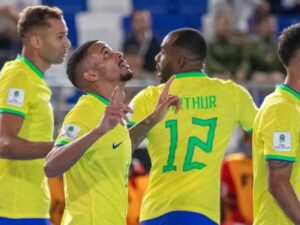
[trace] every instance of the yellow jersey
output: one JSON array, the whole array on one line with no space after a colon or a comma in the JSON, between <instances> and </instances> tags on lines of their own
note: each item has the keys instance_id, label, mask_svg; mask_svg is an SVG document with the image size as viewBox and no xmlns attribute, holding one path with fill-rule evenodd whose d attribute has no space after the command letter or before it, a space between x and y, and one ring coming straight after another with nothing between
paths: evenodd
<instances>
[{"instance_id":1,"label":"yellow jersey","mask_svg":"<svg viewBox=\"0 0 300 225\"><path fill-rule=\"evenodd\" d=\"M17 115L24 118L23 123L18 135L19 137L29 141L53 141L53 128L54 130L53 110L50 103L51 91L46 84L43 73L33 64L23 56L19 55L16 60L7 62L1 70L0 79L0 113L7 113ZM43 169L44 159L26 160L18 160L0 159L0 216L12 218L49 218L50 197L47 182Z\"/></svg>"},{"instance_id":2,"label":"yellow jersey","mask_svg":"<svg viewBox=\"0 0 300 225\"><path fill-rule=\"evenodd\" d=\"M209 77L204 73L194 72L176 74L176 78L169 89L169 93L179 96L181 103L181 109L175 115L174 108L170 108L164 120L159 123L150 130L147 136L148 142L148 150L152 165L150 176L149 186L144 196L141 213L141 221L152 219L173 211L189 211L202 214L218 223L220 218L220 170L224 153L234 128L239 125L250 132L257 109L249 93L242 87L233 82ZM131 118L131 125L139 121L153 111L164 84L156 87L149 87L138 93L131 103L134 112Z\"/></svg>"},{"instance_id":3,"label":"yellow jersey","mask_svg":"<svg viewBox=\"0 0 300 225\"><path fill-rule=\"evenodd\" d=\"M293 162L293 170L290 182L299 199L300 197L300 165L298 160L300 159L300 141L299 137L300 131L300 94L296 92L287 86L282 84L276 86L275 92L266 97L258 113L254 123L253 144L253 150L254 184L253 190L254 198L254 224L257 225L291 225L293 224L282 211L274 198L268 191L268 186L266 160L280 160Z\"/></svg>"},{"instance_id":4,"label":"yellow jersey","mask_svg":"<svg viewBox=\"0 0 300 225\"><path fill-rule=\"evenodd\" d=\"M131 142L127 128L119 124L116 127L97 140L84 154L75 165L68 170L64 175L65 192L66 206L62 222L62 225L85 225L89 224L114 225L125 225L128 205L128 172L131 159ZM80 137L98 126L103 115L106 107L110 103L106 98L93 94L89 94L81 97L76 105L65 117L56 145L65 145Z\"/></svg>"}]
</instances>

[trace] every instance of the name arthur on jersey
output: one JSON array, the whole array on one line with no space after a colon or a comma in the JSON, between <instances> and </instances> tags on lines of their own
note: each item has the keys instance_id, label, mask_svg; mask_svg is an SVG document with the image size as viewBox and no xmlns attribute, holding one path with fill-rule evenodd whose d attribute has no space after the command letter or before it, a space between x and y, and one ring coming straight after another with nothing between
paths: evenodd
<instances>
[{"instance_id":1,"label":"name arthur on jersey","mask_svg":"<svg viewBox=\"0 0 300 225\"><path fill-rule=\"evenodd\" d=\"M211 95L213 96L207 95L209 96L204 96L186 97L182 96L180 97L181 105L181 110L185 110L202 109L207 109L216 108L217 106L217 100L216 96Z\"/></svg>"}]
</instances>

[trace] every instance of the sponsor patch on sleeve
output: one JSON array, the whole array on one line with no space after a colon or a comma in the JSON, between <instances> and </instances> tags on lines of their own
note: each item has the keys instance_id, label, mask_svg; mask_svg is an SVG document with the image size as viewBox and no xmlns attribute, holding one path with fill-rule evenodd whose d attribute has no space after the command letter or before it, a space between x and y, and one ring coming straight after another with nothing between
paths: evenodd
<instances>
[{"instance_id":1,"label":"sponsor patch on sleeve","mask_svg":"<svg viewBox=\"0 0 300 225\"><path fill-rule=\"evenodd\" d=\"M25 93L23 89L12 88L10 89L9 90L7 102L7 104L15 106L19 106L19 107L23 106L24 103Z\"/></svg>"},{"instance_id":2,"label":"sponsor patch on sleeve","mask_svg":"<svg viewBox=\"0 0 300 225\"><path fill-rule=\"evenodd\" d=\"M273 135L273 149L277 151L286 152L292 151L291 150L291 133L289 132L274 132Z\"/></svg>"},{"instance_id":3,"label":"sponsor patch on sleeve","mask_svg":"<svg viewBox=\"0 0 300 225\"><path fill-rule=\"evenodd\" d=\"M63 132L62 136L67 139L75 140L77 137L80 131L80 128L79 127L72 124L66 124L63 129L64 129Z\"/></svg>"}]
</instances>

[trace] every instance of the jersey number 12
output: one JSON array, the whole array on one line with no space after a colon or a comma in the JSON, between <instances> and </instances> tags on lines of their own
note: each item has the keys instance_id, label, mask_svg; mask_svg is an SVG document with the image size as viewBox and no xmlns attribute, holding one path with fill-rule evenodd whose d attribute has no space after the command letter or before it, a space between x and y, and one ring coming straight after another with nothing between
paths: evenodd
<instances>
[{"instance_id":1,"label":"jersey number 12","mask_svg":"<svg viewBox=\"0 0 300 225\"><path fill-rule=\"evenodd\" d=\"M186 154L183 167L183 171L189 171L193 169L203 169L207 165L201 162L193 161L193 158L195 147L199 147L203 151L208 153L212 151L213 143L217 122L217 118L213 118L204 120L199 118L193 117L192 120L192 124L196 126L208 127L207 141L204 141L199 138L195 136L190 136L188 139L188 145ZM163 172L176 171L177 167L174 164L175 156L177 148L178 138L178 120L169 120L165 122L165 127L170 129L170 140L169 153L168 157L167 164L163 166Z\"/></svg>"}]
</instances>

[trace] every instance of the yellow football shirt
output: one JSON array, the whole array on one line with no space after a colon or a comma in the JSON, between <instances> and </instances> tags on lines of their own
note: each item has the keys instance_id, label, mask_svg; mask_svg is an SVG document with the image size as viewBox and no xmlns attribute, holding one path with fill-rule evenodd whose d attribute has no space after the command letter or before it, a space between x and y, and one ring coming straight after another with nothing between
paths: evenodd
<instances>
[{"instance_id":1,"label":"yellow football shirt","mask_svg":"<svg viewBox=\"0 0 300 225\"><path fill-rule=\"evenodd\" d=\"M19 55L15 61L11 61L6 63L1 71L0 78L0 113L8 113L20 116L24 118L22 126L18 136L29 141L52 141L54 123L53 118L53 110L50 102L51 92L44 79L44 74L27 59ZM44 159L28 160L16 160L0 159L0 216L12 218L48 218L50 203L47 182L43 169Z\"/></svg>"},{"instance_id":2,"label":"yellow football shirt","mask_svg":"<svg viewBox=\"0 0 300 225\"><path fill-rule=\"evenodd\" d=\"M251 130L253 121L256 114L256 107L250 95L245 89L231 81L224 81L220 79L210 78L204 73L192 72L188 73L176 74L176 79L171 85L169 93L179 95L182 105L177 115L171 107L164 120L151 129L147 136L148 142L148 151L151 159L152 167L150 173L150 181L149 186L144 196L141 213L141 221L151 219L172 211L185 210L203 214L218 223L220 216L220 169L226 148L234 128L239 124L246 130ZM139 93L131 102L134 113L131 119L133 124L139 121L151 113L164 86L149 87Z\"/></svg>"},{"instance_id":3,"label":"yellow football shirt","mask_svg":"<svg viewBox=\"0 0 300 225\"><path fill-rule=\"evenodd\" d=\"M284 214L268 190L268 186L266 160L280 160L293 162L293 171L290 181L299 199L300 197L300 167L299 163L300 153L300 141L299 137L300 131L300 94L291 89L285 85L277 85L275 92L268 96L263 103L260 109L254 124L253 143L254 180L254 224L257 225L291 225L293 224Z\"/></svg>"},{"instance_id":4,"label":"yellow football shirt","mask_svg":"<svg viewBox=\"0 0 300 225\"><path fill-rule=\"evenodd\" d=\"M128 171L131 159L131 142L127 128L119 124L113 129L107 133L94 143L84 154L75 165L64 174L64 178L66 202L66 207L62 223L64 225L86 225L90 224L113 225L125 225L128 203ZM92 94L88 94L81 97L75 107L66 115L63 125L55 145L64 145L80 137L98 126L103 115L105 109L109 102L104 98L100 96Z\"/></svg>"}]
</instances>

